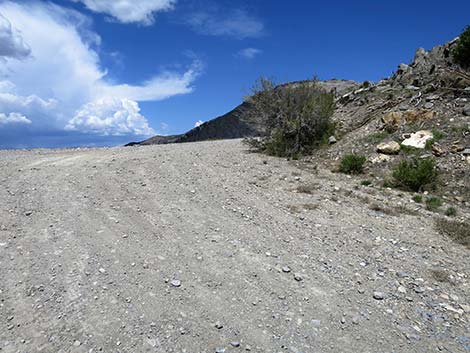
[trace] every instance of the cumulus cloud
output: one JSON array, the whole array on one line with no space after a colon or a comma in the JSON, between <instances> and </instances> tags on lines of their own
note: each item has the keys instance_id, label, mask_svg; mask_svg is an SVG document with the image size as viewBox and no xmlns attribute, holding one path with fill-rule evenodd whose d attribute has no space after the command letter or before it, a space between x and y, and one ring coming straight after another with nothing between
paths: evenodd
<instances>
[{"instance_id":1,"label":"cumulus cloud","mask_svg":"<svg viewBox=\"0 0 470 353\"><path fill-rule=\"evenodd\" d=\"M3 113L0 113L0 127L1 125L12 124L31 124L30 120L24 116L18 113L11 113L7 115Z\"/></svg>"},{"instance_id":2,"label":"cumulus cloud","mask_svg":"<svg viewBox=\"0 0 470 353\"><path fill-rule=\"evenodd\" d=\"M239 51L236 56L239 57L250 60L261 54L263 52L259 49L253 48L246 48Z\"/></svg>"},{"instance_id":3,"label":"cumulus cloud","mask_svg":"<svg viewBox=\"0 0 470 353\"><path fill-rule=\"evenodd\" d=\"M155 13L165 11L172 10L177 0L94 0L71 0L77 2L82 2L86 7L92 11L106 14L123 23L139 23L145 25L150 25L154 23L155 17Z\"/></svg>"},{"instance_id":4,"label":"cumulus cloud","mask_svg":"<svg viewBox=\"0 0 470 353\"><path fill-rule=\"evenodd\" d=\"M141 84L133 85L115 83L108 79L106 70L102 68L98 52L100 41L99 36L91 30L89 18L77 12L48 3L36 2L15 3L11 1L0 2L0 12L16 28L21 31L23 38L31 47L34 56L27 61L10 60L0 65L0 112L5 114L18 113L28 117L31 122L30 129L64 131L65 127L70 130L102 135L128 134L135 135L149 135L152 131L139 111L138 102L163 100L176 95L190 93L193 89L193 83L202 70L202 64L196 60L184 72L165 72L155 75ZM84 118L84 112L89 112L94 118L88 120Z\"/></svg>"},{"instance_id":5,"label":"cumulus cloud","mask_svg":"<svg viewBox=\"0 0 470 353\"><path fill-rule=\"evenodd\" d=\"M29 46L25 43L21 34L18 30L14 29L8 19L6 18L0 13L0 57L9 58L20 59L24 59L31 55L31 50Z\"/></svg>"},{"instance_id":6,"label":"cumulus cloud","mask_svg":"<svg viewBox=\"0 0 470 353\"><path fill-rule=\"evenodd\" d=\"M262 36L264 31L264 25L260 20L243 10L238 9L224 14L220 11L214 12L196 12L192 14L186 19L186 23L192 27L196 32L207 35L234 37L239 39L250 38L256 38Z\"/></svg>"},{"instance_id":7,"label":"cumulus cloud","mask_svg":"<svg viewBox=\"0 0 470 353\"><path fill-rule=\"evenodd\" d=\"M204 121L200 120L196 121L196 122L194 126L196 128L204 124Z\"/></svg>"},{"instance_id":8,"label":"cumulus cloud","mask_svg":"<svg viewBox=\"0 0 470 353\"><path fill-rule=\"evenodd\" d=\"M155 131L149 127L147 120L140 114L140 109L137 102L128 99L106 98L89 103L82 107L64 128L69 131L79 131L83 133L89 133L107 136L117 136L128 135L147 136L154 135Z\"/></svg>"}]
</instances>

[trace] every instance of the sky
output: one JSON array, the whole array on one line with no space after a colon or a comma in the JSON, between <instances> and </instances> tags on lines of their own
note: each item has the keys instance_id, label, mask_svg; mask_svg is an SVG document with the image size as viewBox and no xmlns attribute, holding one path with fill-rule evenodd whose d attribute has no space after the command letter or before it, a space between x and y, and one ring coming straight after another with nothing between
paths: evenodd
<instances>
[{"instance_id":1,"label":"sky","mask_svg":"<svg viewBox=\"0 0 470 353\"><path fill-rule=\"evenodd\" d=\"M337 0L333 2L262 0L0 0L0 148L27 148L97 146L114 146L145 139L156 134L167 135L182 133L203 122L224 114L239 105L259 76L272 77L281 82L307 79L311 77L377 81L391 75L400 63L410 63L418 46L428 49L457 37L470 21L470 1L466 0L428 1Z\"/></svg>"}]
</instances>

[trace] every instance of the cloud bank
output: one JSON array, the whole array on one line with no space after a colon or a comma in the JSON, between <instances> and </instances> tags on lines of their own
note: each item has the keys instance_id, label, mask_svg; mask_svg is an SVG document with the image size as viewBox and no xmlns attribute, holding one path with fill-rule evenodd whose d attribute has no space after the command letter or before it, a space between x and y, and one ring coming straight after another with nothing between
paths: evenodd
<instances>
[{"instance_id":1,"label":"cloud bank","mask_svg":"<svg viewBox=\"0 0 470 353\"><path fill-rule=\"evenodd\" d=\"M202 64L196 60L184 72L162 72L137 85L115 83L108 80L106 70L102 68L98 52L101 38L92 31L89 19L78 12L60 7L51 3L29 2L21 4L8 1L0 3L0 23L4 33L10 33L15 36L16 51L8 51L10 58L23 59L27 53L28 60L16 60L10 59L0 62L0 111L3 121L27 122L21 116L28 120L28 130L73 131L106 136L125 134L139 136L146 136L154 133L144 116L141 115L138 102L163 100L173 96L192 92L194 82L202 70ZM0 133L7 128L7 124L1 124Z\"/></svg>"}]
</instances>

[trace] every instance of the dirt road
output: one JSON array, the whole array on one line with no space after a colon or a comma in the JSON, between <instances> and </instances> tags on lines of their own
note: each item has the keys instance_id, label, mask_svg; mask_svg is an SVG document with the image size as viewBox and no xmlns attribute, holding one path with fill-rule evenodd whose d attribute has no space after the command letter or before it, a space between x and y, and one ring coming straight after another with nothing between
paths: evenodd
<instances>
[{"instance_id":1,"label":"dirt road","mask_svg":"<svg viewBox=\"0 0 470 353\"><path fill-rule=\"evenodd\" d=\"M470 352L469 250L444 238L433 229L433 215L412 205L408 194L360 186L360 181L305 165L248 153L239 140L174 145L108 149L0 151L0 352L296 352ZM382 212L370 204L386 205L410 212Z\"/></svg>"}]
</instances>

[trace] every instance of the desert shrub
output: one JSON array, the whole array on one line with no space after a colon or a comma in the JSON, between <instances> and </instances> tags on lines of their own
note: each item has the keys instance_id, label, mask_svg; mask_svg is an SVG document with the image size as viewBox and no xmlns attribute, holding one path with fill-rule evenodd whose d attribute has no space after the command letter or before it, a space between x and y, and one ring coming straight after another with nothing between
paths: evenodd
<instances>
[{"instance_id":1,"label":"desert shrub","mask_svg":"<svg viewBox=\"0 0 470 353\"><path fill-rule=\"evenodd\" d=\"M440 233L449 237L455 242L465 246L470 249L470 223L466 222L461 222L454 220L450 220L442 218L436 219L435 226Z\"/></svg>"},{"instance_id":2,"label":"desert shrub","mask_svg":"<svg viewBox=\"0 0 470 353\"><path fill-rule=\"evenodd\" d=\"M431 196L426 199L426 209L430 211L434 211L438 210L439 207L442 206L442 201L440 198L433 196Z\"/></svg>"},{"instance_id":3,"label":"desert shrub","mask_svg":"<svg viewBox=\"0 0 470 353\"><path fill-rule=\"evenodd\" d=\"M417 203L422 203L423 199L422 195L418 194L417 194L413 196L413 201Z\"/></svg>"},{"instance_id":4,"label":"desert shrub","mask_svg":"<svg viewBox=\"0 0 470 353\"><path fill-rule=\"evenodd\" d=\"M372 185L372 182L369 180L362 180L361 183L362 186L368 186Z\"/></svg>"},{"instance_id":5,"label":"desert shrub","mask_svg":"<svg viewBox=\"0 0 470 353\"><path fill-rule=\"evenodd\" d=\"M393 170L392 175L397 185L415 192L420 192L424 187L435 183L438 177L438 173L434 159L430 158L421 159L413 158L414 159L401 161Z\"/></svg>"},{"instance_id":6,"label":"desert shrub","mask_svg":"<svg viewBox=\"0 0 470 353\"><path fill-rule=\"evenodd\" d=\"M327 142L328 137L334 132L334 126L331 120L335 105L334 94L326 91L318 85L316 80L302 82L287 86L278 86L270 79L259 79L252 89L252 95L246 100L251 106L250 113L260 124L265 133L263 137L251 146L270 155L295 158L312 153L314 149Z\"/></svg>"},{"instance_id":7,"label":"desert shrub","mask_svg":"<svg viewBox=\"0 0 470 353\"><path fill-rule=\"evenodd\" d=\"M364 163L366 162L366 157L361 155L353 154L348 154L343 157L340 163L340 167L339 168L340 172L348 174L359 174L363 172Z\"/></svg>"},{"instance_id":8,"label":"desert shrub","mask_svg":"<svg viewBox=\"0 0 470 353\"><path fill-rule=\"evenodd\" d=\"M458 64L464 68L470 68L470 26L467 26L466 28L460 36L455 48L452 53L454 61Z\"/></svg>"},{"instance_id":9,"label":"desert shrub","mask_svg":"<svg viewBox=\"0 0 470 353\"><path fill-rule=\"evenodd\" d=\"M445 215L449 217L455 217L457 215L457 211L456 208L452 207L448 207L446 210Z\"/></svg>"}]
</instances>

